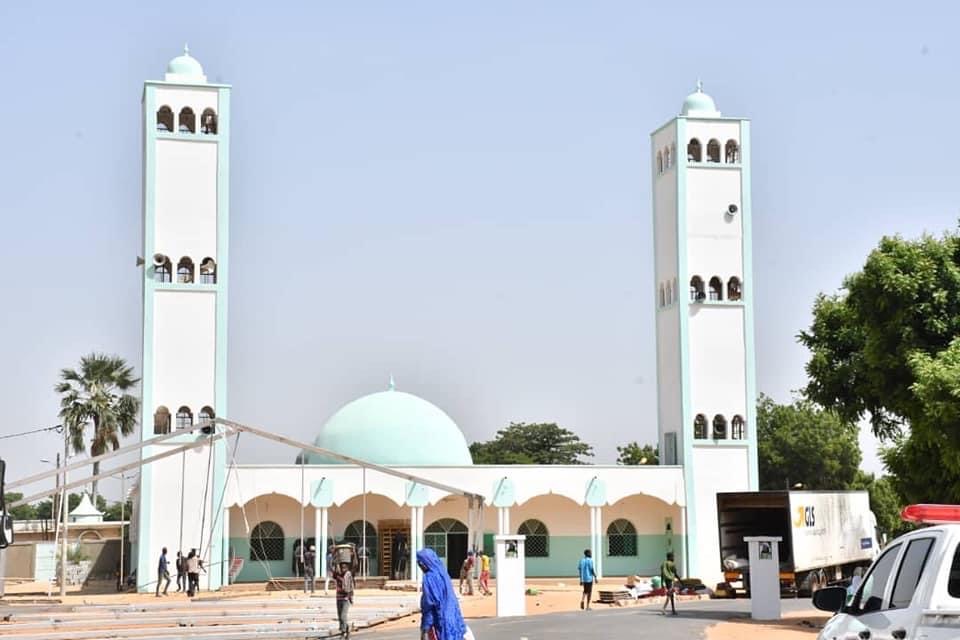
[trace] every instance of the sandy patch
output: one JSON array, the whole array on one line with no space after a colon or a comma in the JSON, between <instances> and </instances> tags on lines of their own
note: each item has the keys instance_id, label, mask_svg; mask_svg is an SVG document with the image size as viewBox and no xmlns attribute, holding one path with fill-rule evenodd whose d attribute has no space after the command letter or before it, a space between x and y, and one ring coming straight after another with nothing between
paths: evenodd
<instances>
[{"instance_id":1,"label":"sandy patch","mask_svg":"<svg viewBox=\"0 0 960 640\"><path fill-rule=\"evenodd\" d=\"M706 636L707 640L808 640L814 638L830 617L816 610L786 613L781 621L765 622L759 622L748 620L741 620L718 623L707 630Z\"/></svg>"}]
</instances>

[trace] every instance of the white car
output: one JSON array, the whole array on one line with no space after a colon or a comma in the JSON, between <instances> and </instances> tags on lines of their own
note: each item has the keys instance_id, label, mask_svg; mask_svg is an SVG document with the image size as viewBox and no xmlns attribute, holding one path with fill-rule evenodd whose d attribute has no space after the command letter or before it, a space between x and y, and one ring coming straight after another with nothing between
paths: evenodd
<instances>
[{"instance_id":1,"label":"white car","mask_svg":"<svg viewBox=\"0 0 960 640\"><path fill-rule=\"evenodd\" d=\"M905 639L960 640L960 506L944 505L912 505L903 510L904 519L933 526L919 529L892 540L874 562L850 601L844 587L829 587L814 593L813 602L817 608L835 613L818 636L818 640L901 640Z\"/></svg>"}]
</instances>

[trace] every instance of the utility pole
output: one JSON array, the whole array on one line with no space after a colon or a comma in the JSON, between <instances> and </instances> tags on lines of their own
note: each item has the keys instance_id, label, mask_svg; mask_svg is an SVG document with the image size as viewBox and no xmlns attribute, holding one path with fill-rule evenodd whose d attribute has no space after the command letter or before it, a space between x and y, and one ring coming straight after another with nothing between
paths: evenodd
<instances>
[{"instance_id":1,"label":"utility pole","mask_svg":"<svg viewBox=\"0 0 960 640\"><path fill-rule=\"evenodd\" d=\"M121 473L121 517L120 526L121 530L120 541L120 583L121 587L125 587L124 556L124 522L126 495L125 480L125 473Z\"/></svg>"},{"instance_id":2,"label":"utility pole","mask_svg":"<svg viewBox=\"0 0 960 640\"><path fill-rule=\"evenodd\" d=\"M62 523L61 555L60 562L60 597L66 597L66 587L67 547L68 519L68 505L66 485L68 484L66 465L68 456L69 438L69 429L64 424L64 461L63 484L60 512Z\"/></svg>"}]
</instances>

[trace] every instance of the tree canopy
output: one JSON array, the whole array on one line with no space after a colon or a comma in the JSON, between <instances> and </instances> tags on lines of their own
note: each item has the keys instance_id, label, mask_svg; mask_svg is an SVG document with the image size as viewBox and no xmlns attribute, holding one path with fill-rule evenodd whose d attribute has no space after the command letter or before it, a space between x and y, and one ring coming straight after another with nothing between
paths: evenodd
<instances>
[{"instance_id":1,"label":"tree canopy","mask_svg":"<svg viewBox=\"0 0 960 640\"><path fill-rule=\"evenodd\" d=\"M652 445L648 444L641 446L635 441L622 446L617 446L618 455L617 464L622 465L655 465L659 464L659 453L658 448Z\"/></svg>"},{"instance_id":2,"label":"tree canopy","mask_svg":"<svg viewBox=\"0 0 960 640\"><path fill-rule=\"evenodd\" d=\"M927 235L915 240L886 236L869 255L862 270L847 277L839 294L817 297L812 325L798 337L812 352L807 367L809 379L805 394L816 402L835 411L845 420L853 422L868 417L875 435L889 444L883 455L897 488L908 501L960 501L960 297L960 235L952 231L939 238Z\"/></svg>"},{"instance_id":3,"label":"tree canopy","mask_svg":"<svg viewBox=\"0 0 960 640\"><path fill-rule=\"evenodd\" d=\"M505 429L499 430L493 440L482 442L476 442L470 445L470 451L474 464L584 464L582 458L593 456L593 449L589 444L582 442L576 434L553 423L512 423Z\"/></svg>"},{"instance_id":4,"label":"tree canopy","mask_svg":"<svg viewBox=\"0 0 960 640\"><path fill-rule=\"evenodd\" d=\"M849 488L856 477L861 459L856 425L843 421L835 412L822 409L806 399L797 400L790 404L777 404L769 397L761 394L757 409L758 465L760 489L785 489L802 482L804 490L837 490Z\"/></svg>"}]
</instances>

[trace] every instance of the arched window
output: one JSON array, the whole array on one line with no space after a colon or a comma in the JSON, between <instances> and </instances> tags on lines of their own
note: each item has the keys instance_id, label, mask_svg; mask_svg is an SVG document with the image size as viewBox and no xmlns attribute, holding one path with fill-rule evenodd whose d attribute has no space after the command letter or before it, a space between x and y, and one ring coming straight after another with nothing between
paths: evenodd
<instances>
[{"instance_id":1,"label":"arched window","mask_svg":"<svg viewBox=\"0 0 960 640\"><path fill-rule=\"evenodd\" d=\"M735 140L731 139L725 143L725 162L729 164L736 164L740 162L740 149L738 144Z\"/></svg>"},{"instance_id":2,"label":"arched window","mask_svg":"<svg viewBox=\"0 0 960 640\"><path fill-rule=\"evenodd\" d=\"M719 277L715 276L709 280L709 300L714 301L721 301L723 298L723 282Z\"/></svg>"},{"instance_id":3,"label":"arched window","mask_svg":"<svg viewBox=\"0 0 960 640\"><path fill-rule=\"evenodd\" d=\"M665 147L663 151L664 157L664 168L665 170L669 169L672 165L672 158L669 147Z\"/></svg>"},{"instance_id":4,"label":"arched window","mask_svg":"<svg viewBox=\"0 0 960 640\"><path fill-rule=\"evenodd\" d=\"M280 525L272 521L265 521L255 525L250 534L250 548L249 559L257 561L284 561L285 542L284 533Z\"/></svg>"},{"instance_id":5,"label":"arched window","mask_svg":"<svg viewBox=\"0 0 960 640\"><path fill-rule=\"evenodd\" d=\"M668 279L666 286L666 304L669 305L675 301L674 296L674 292L671 283Z\"/></svg>"},{"instance_id":6,"label":"arched window","mask_svg":"<svg viewBox=\"0 0 960 640\"><path fill-rule=\"evenodd\" d=\"M189 257L183 257L179 262L177 268L177 282L187 284L194 282L194 264Z\"/></svg>"},{"instance_id":7,"label":"arched window","mask_svg":"<svg viewBox=\"0 0 960 640\"><path fill-rule=\"evenodd\" d=\"M656 159L657 165L657 175L661 175L663 173L664 169L663 157L662 152L658 151Z\"/></svg>"},{"instance_id":8,"label":"arched window","mask_svg":"<svg viewBox=\"0 0 960 640\"><path fill-rule=\"evenodd\" d=\"M177 429L182 429L192 427L193 423L193 415L188 406L181 406L178 410L176 416L176 425Z\"/></svg>"},{"instance_id":9,"label":"arched window","mask_svg":"<svg viewBox=\"0 0 960 640\"><path fill-rule=\"evenodd\" d=\"M183 107L180 112L179 117L179 133L196 133L196 117L193 111L190 107Z\"/></svg>"},{"instance_id":10,"label":"arched window","mask_svg":"<svg viewBox=\"0 0 960 640\"><path fill-rule=\"evenodd\" d=\"M675 143L671 143L669 153L671 161L670 166L674 166L676 163L676 147Z\"/></svg>"},{"instance_id":11,"label":"arched window","mask_svg":"<svg viewBox=\"0 0 960 640\"><path fill-rule=\"evenodd\" d=\"M168 409L164 406L159 406L154 415L154 434L166 434L170 433L171 427L171 415Z\"/></svg>"},{"instance_id":12,"label":"arched window","mask_svg":"<svg viewBox=\"0 0 960 640\"><path fill-rule=\"evenodd\" d=\"M719 141L715 139L711 139L708 143L707 148L707 162L718 163L720 162L720 145Z\"/></svg>"},{"instance_id":13,"label":"arched window","mask_svg":"<svg viewBox=\"0 0 960 640\"><path fill-rule=\"evenodd\" d=\"M729 279L727 287L727 299L730 301L737 301L741 300L742 294L742 288L740 279L735 276Z\"/></svg>"},{"instance_id":14,"label":"arched window","mask_svg":"<svg viewBox=\"0 0 960 640\"><path fill-rule=\"evenodd\" d=\"M717 414L713 419L713 439L718 440L726 439L727 435L727 422L724 416Z\"/></svg>"},{"instance_id":15,"label":"arched window","mask_svg":"<svg viewBox=\"0 0 960 640\"><path fill-rule=\"evenodd\" d=\"M672 288L674 297L672 301L677 302L679 299L679 294L678 281L676 277L672 280Z\"/></svg>"},{"instance_id":16,"label":"arched window","mask_svg":"<svg viewBox=\"0 0 960 640\"><path fill-rule=\"evenodd\" d=\"M617 519L610 524L607 529L608 547L608 556L637 556L637 532L633 524L625 519Z\"/></svg>"},{"instance_id":17,"label":"arched window","mask_svg":"<svg viewBox=\"0 0 960 640\"><path fill-rule=\"evenodd\" d=\"M208 406L204 406L200 411L198 417L199 421L213 420L216 417L212 408Z\"/></svg>"},{"instance_id":18,"label":"arched window","mask_svg":"<svg viewBox=\"0 0 960 640\"><path fill-rule=\"evenodd\" d=\"M698 276L694 276L690 282L690 300L693 302L700 302L705 299L704 286L703 280Z\"/></svg>"},{"instance_id":19,"label":"arched window","mask_svg":"<svg viewBox=\"0 0 960 640\"><path fill-rule=\"evenodd\" d=\"M663 308L666 304L665 293L665 289L662 283L659 289L659 306Z\"/></svg>"},{"instance_id":20,"label":"arched window","mask_svg":"<svg viewBox=\"0 0 960 640\"><path fill-rule=\"evenodd\" d=\"M702 149L701 144L697 138L692 138L688 144L688 161L697 162L702 162Z\"/></svg>"},{"instance_id":21,"label":"arched window","mask_svg":"<svg viewBox=\"0 0 960 640\"><path fill-rule=\"evenodd\" d=\"M549 534L547 528L541 521L535 519L531 519L523 522L519 527L517 533L526 536L526 557L549 557Z\"/></svg>"},{"instance_id":22,"label":"arched window","mask_svg":"<svg viewBox=\"0 0 960 640\"><path fill-rule=\"evenodd\" d=\"M205 257L200 264L200 284L216 284L216 263L211 257Z\"/></svg>"},{"instance_id":23,"label":"arched window","mask_svg":"<svg viewBox=\"0 0 960 640\"><path fill-rule=\"evenodd\" d=\"M174 114L169 106L163 105L157 112L157 131L166 132L174 132Z\"/></svg>"},{"instance_id":24,"label":"arched window","mask_svg":"<svg viewBox=\"0 0 960 640\"><path fill-rule=\"evenodd\" d=\"M217 114L212 108L206 108L201 115L201 132L204 134L217 134Z\"/></svg>"},{"instance_id":25,"label":"arched window","mask_svg":"<svg viewBox=\"0 0 960 640\"><path fill-rule=\"evenodd\" d=\"M743 417L739 415L735 415L731 421L731 439L736 440L741 440L745 439L745 426Z\"/></svg>"},{"instance_id":26,"label":"arched window","mask_svg":"<svg viewBox=\"0 0 960 640\"><path fill-rule=\"evenodd\" d=\"M694 439L707 439L707 420L704 414L697 414L694 421Z\"/></svg>"},{"instance_id":27,"label":"arched window","mask_svg":"<svg viewBox=\"0 0 960 640\"><path fill-rule=\"evenodd\" d=\"M344 529L343 542L354 544L362 557L362 551L365 547L368 557L374 557L377 547L377 533L375 527L368 521L357 520L351 523ZM366 533L365 537L363 534L364 530Z\"/></svg>"},{"instance_id":28,"label":"arched window","mask_svg":"<svg viewBox=\"0 0 960 640\"><path fill-rule=\"evenodd\" d=\"M425 547L433 549L439 557L445 558L447 553L447 538L448 534L467 536L468 532L467 526L458 520L450 518L444 518L434 522L424 530L424 543Z\"/></svg>"},{"instance_id":29,"label":"arched window","mask_svg":"<svg viewBox=\"0 0 960 640\"><path fill-rule=\"evenodd\" d=\"M154 264L154 281L162 283L170 283L172 275L172 265L170 260L168 257L158 254L156 255L163 260L158 263L156 257Z\"/></svg>"}]
</instances>

